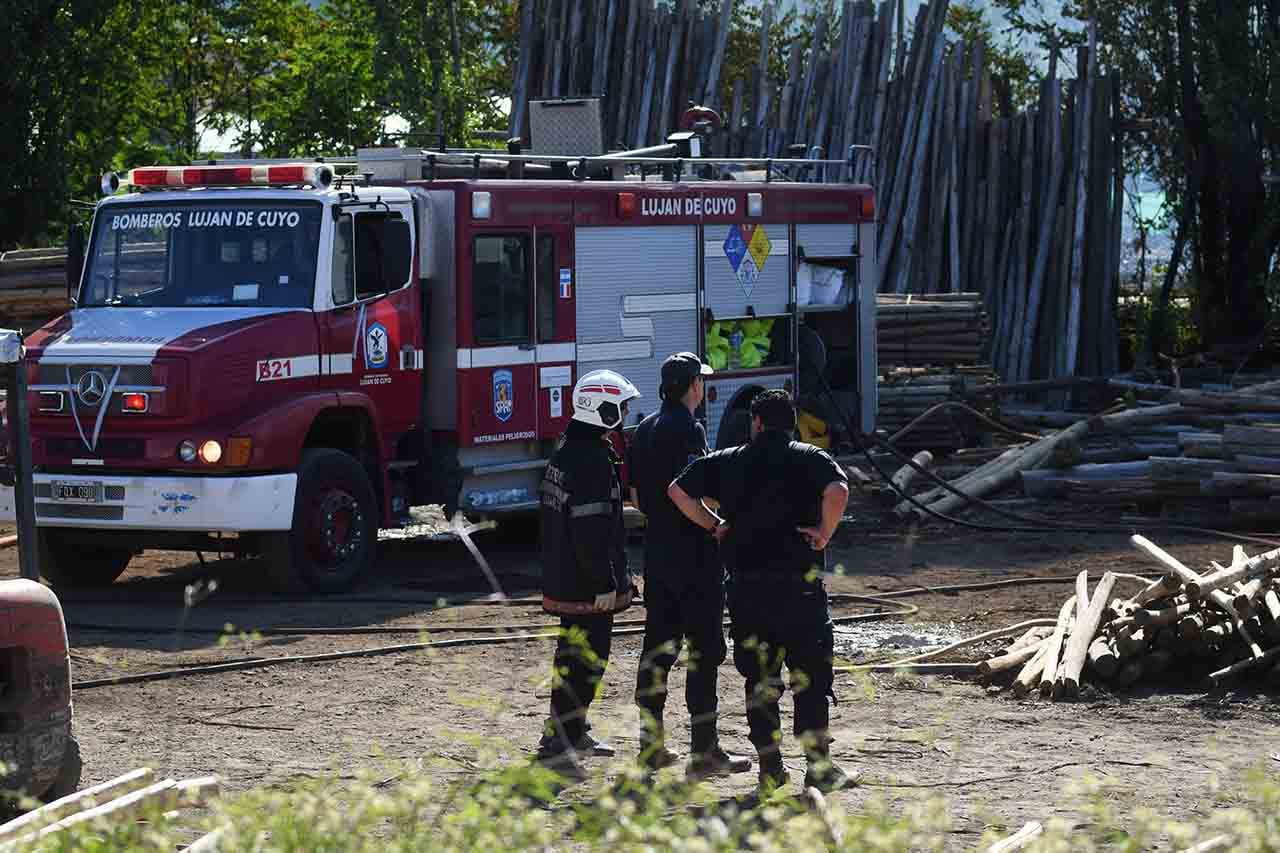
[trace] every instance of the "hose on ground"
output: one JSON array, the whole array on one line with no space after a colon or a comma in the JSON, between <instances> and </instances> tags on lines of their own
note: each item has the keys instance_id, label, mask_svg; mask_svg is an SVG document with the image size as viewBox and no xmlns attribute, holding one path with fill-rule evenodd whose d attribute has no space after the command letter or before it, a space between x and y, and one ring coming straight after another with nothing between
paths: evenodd
<instances>
[{"instance_id":1,"label":"hose on ground","mask_svg":"<svg viewBox=\"0 0 1280 853\"><path fill-rule=\"evenodd\" d=\"M240 671L294 663L305 664L435 649L499 644L558 638L559 630L518 633L426 641L328 653L271 657L216 664L203 665L74 682L73 690L159 681L177 678ZM836 624L910 617L919 611L918 606L887 600L881 596L846 594L839 594L838 602L870 604L892 609L833 617L832 622ZM286 634L309 633L315 634L421 632L422 626L400 628L384 626L391 630L380 632L338 628L326 629L267 629L258 633ZM136 633L178 633L176 629L159 629L153 626L143 626L135 630L126 626L86 626L78 623L68 623L68 627L84 630L109 630ZM626 620L625 627L615 623L613 634L618 637L643 633L643 620ZM469 630L493 631L502 630L502 626L459 626L455 629L436 628L440 631ZM521 629L559 628L559 624L547 623L542 625L508 626ZM224 633L218 629L183 629L189 633Z\"/></svg>"},{"instance_id":2,"label":"hose on ground","mask_svg":"<svg viewBox=\"0 0 1280 853\"><path fill-rule=\"evenodd\" d=\"M177 678L237 671L294 663L313 663L443 648L490 645L556 638L559 631L540 630L535 633L508 634L435 640L313 655L282 656L174 669L80 681L73 684L75 690L159 681ZM1075 574L1049 577L1025 577L933 586L918 586L868 595L837 593L827 596L832 604L859 603L896 608L895 610L837 616L832 619L834 624L910 617L919 611L918 606L897 604L893 599L913 596L987 590L1015 586L1076 582ZM68 622L68 629L152 633L175 633L175 629L145 626L110 625ZM386 631L334 628L306 629L274 629L281 632L298 632L311 634L421 632L424 627L401 628L388 626ZM615 624L614 635L621 636L643 633L642 620L626 620ZM428 629L441 633L502 630L501 626L434 626ZM902 661L884 664L862 665L871 671L900 668ZM538 625L509 626L522 629L559 627L552 622ZM189 633L215 633L215 629L188 629ZM933 666L950 669L951 664ZM958 671L966 665L956 665Z\"/></svg>"}]
</instances>

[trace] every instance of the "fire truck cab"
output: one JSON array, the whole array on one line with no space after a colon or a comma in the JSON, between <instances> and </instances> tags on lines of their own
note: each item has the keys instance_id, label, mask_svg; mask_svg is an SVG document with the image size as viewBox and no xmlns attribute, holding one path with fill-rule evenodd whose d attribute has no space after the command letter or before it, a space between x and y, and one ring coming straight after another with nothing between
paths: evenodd
<instances>
[{"instance_id":1,"label":"fire truck cab","mask_svg":"<svg viewBox=\"0 0 1280 853\"><path fill-rule=\"evenodd\" d=\"M712 446L745 441L746 405L763 388L789 388L855 430L871 431L875 415L874 198L870 185L785 179L793 161L748 164L757 178L721 163L645 158L544 158L363 149L354 163L241 163L141 168L105 179L76 286L75 309L26 337L25 350L42 573L56 585L110 583L143 548L258 553L277 588L331 592L348 587L371 565L379 529L409 523L411 507L434 504L484 515L534 509L543 466L572 412L571 389L579 374L605 366L621 371L643 391L627 427L657 408L660 361L676 350L698 351L718 369L708 384L704 415ZM0 491L0 511L13 514L12 490ZM842 170L844 161L818 161L802 168Z\"/></svg>"}]
</instances>

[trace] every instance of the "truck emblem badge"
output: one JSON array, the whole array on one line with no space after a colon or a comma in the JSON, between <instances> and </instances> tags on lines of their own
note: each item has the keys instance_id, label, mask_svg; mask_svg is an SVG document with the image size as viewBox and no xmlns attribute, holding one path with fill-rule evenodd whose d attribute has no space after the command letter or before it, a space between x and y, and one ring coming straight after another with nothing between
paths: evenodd
<instances>
[{"instance_id":1,"label":"truck emblem badge","mask_svg":"<svg viewBox=\"0 0 1280 853\"><path fill-rule=\"evenodd\" d=\"M389 358L389 341L387 329L380 323L375 322L368 327L365 337L365 360L367 369L382 369L387 366Z\"/></svg>"},{"instance_id":2,"label":"truck emblem badge","mask_svg":"<svg viewBox=\"0 0 1280 853\"><path fill-rule=\"evenodd\" d=\"M764 228L755 224L735 225L729 227L728 234L723 245L724 252L745 294L749 297L773 247Z\"/></svg>"},{"instance_id":3,"label":"truck emblem badge","mask_svg":"<svg viewBox=\"0 0 1280 853\"><path fill-rule=\"evenodd\" d=\"M101 403L105 395L106 389L106 381L104 376L96 370L90 370L82 375L76 385L76 394L81 403L87 407L95 407Z\"/></svg>"},{"instance_id":4,"label":"truck emblem badge","mask_svg":"<svg viewBox=\"0 0 1280 853\"><path fill-rule=\"evenodd\" d=\"M514 411L513 388L513 379L511 371L506 369L494 370L492 381L493 391L493 409L495 417L500 421L505 422L510 420Z\"/></svg>"}]
</instances>

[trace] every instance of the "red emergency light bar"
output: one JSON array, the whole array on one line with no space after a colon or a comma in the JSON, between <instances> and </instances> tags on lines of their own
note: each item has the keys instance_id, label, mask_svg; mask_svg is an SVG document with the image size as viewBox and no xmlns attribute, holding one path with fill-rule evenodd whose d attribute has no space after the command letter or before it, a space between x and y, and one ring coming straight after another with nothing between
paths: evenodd
<instances>
[{"instance_id":1,"label":"red emergency light bar","mask_svg":"<svg viewBox=\"0 0 1280 853\"><path fill-rule=\"evenodd\" d=\"M279 165L163 167L164 166L135 168L128 173L127 182L131 186L152 188L165 187L219 186L267 186L308 185L326 189L334 180L331 166L311 164L286 164ZM104 179L104 188L108 185Z\"/></svg>"}]
</instances>

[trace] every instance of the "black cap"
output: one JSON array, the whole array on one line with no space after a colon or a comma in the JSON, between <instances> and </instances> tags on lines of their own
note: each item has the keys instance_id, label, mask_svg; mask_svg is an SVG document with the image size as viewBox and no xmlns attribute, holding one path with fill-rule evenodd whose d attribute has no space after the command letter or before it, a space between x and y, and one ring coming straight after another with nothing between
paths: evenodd
<instances>
[{"instance_id":1,"label":"black cap","mask_svg":"<svg viewBox=\"0 0 1280 853\"><path fill-rule=\"evenodd\" d=\"M664 399L668 396L667 391L683 393L695 377L713 375L713 369L692 352L678 352L668 357L664 362L661 369L661 382Z\"/></svg>"}]
</instances>

